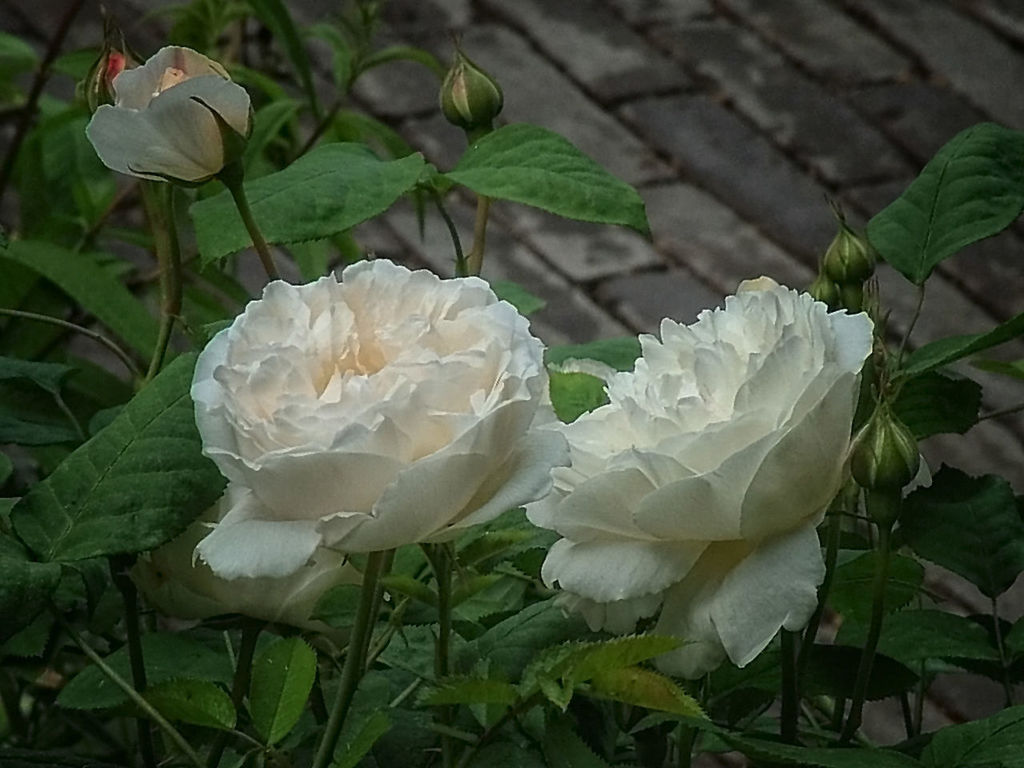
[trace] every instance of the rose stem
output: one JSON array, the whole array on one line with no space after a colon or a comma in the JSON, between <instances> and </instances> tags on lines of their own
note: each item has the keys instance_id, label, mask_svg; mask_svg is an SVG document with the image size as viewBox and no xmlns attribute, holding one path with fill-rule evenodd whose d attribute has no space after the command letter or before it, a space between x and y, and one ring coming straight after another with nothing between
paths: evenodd
<instances>
[{"instance_id":1,"label":"rose stem","mask_svg":"<svg viewBox=\"0 0 1024 768\"><path fill-rule=\"evenodd\" d=\"M134 584L127 572L131 565L132 558L123 556L110 557L109 566L113 581L121 595L124 605L128 652L134 689L141 694L146 690L147 682L141 642L138 608L138 597ZM155 756L150 723L145 717L141 716L136 719L140 750L145 768L156 768L157 761Z\"/></svg>"},{"instance_id":2,"label":"rose stem","mask_svg":"<svg viewBox=\"0 0 1024 768\"><path fill-rule=\"evenodd\" d=\"M244 174L240 162L236 161L223 169L217 177L222 181L232 197L243 223L251 238L253 245L270 280L279 280L280 276L267 243L252 214L244 188L243 178Z\"/></svg>"},{"instance_id":3,"label":"rose stem","mask_svg":"<svg viewBox=\"0 0 1024 768\"><path fill-rule=\"evenodd\" d=\"M450 674L450 643L452 620L452 559L447 544L423 545L424 551L434 572L438 594L437 602L439 629L435 649L435 676L438 682ZM452 768L454 763L453 744L449 736L442 734L442 768ZM451 707L443 706L438 708L439 719L442 725L450 725L453 713Z\"/></svg>"},{"instance_id":4,"label":"rose stem","mask_svg":"<svg viewBox=\"0 0 1024 768\"><path fill-rule=\"evenodd\" d=\"M682 723L679 726L677 739L678 761L677 759L678 768L690 768L692 761L692 756L696 733L695 729L691 726Z\"/></svg>"},{"instance_id":5,"label":"rose stem","mask_svg":"<svg viewBox=\"0 0 1024 768\"><path fill-rule=\"evenodd\" d=\"M378 551L369 554L363 580L358 607L350 636L337 697L311 768L327 768L332 762L339 737L358 685L363 674L366 655L375 623L381 595L380 580L386 565L389 561L388 552Z\"/></svg>"},{"instance_id":6,"label":"rose stem","mask_svg":"<svg viewBox=\"0 0 1024 768\"><path fill-rule=\"evenodd\" d=\"M199 756L179 731L168 721L127 681L114 670L90 647L64 618L60 610L52 604L49 607L56 620L72 640L97 667L102 673L127 695L129 699L157 724L196 768L205 768Z\"/></svg>"},{"instance_id":7,"label":"rose stem","mask_svg":"<svg viewBox=\"0 0 1024 768\"><path fill-rule=\"evenodd\" d=\"M2 198L12 174L20 148L32 124L43 89L49 78L52 66L58 55L74 20L84 4L84 0L76 0L68 5L55 34L48 46L25 103L21 110L21 116L14 135L5 155L0 171L0 198Z\"/></svg>"},{"instance_id":8,"label":"rose stem","mask_svg":"<svg viewBox=\"0 0 1024 768\"><path fill-rule=\"evenodd\" d=\"M993 594L990 598L994 631L994 635L999 657L1002 674L1002 682L1004 690L1005 700L1005 706L1009 707L1014 705L1014 698L1013 689L1008 676L1008 664L1006 652L999 615L997 597Z\"/></svg>"},{"instance_id":9,"label":"rose stem","mask_svg":"<svg viewBox=\"0 0 1024 768\"><path fill-rule=\"evenodd\" d=\"M798 633L789 631L783 628L781 632L782 678L782 693L780 727L780 734L783 741L792 744L797 742L797 733L799 706L799 694L797 664L797 649L796 640Z\"/></svg>"},{"instance_id":10,"label":"rose stem","mask_svg":"<svg viewBox=\"0 0 1024 768\"><path fill-rule=\"evenodd\" d=\"M110 339L97 332L83 326L58 318L47 315L12 309L0 308L0 315L52 324L83 335L105 346L114 353L136 379L141 378L141 373L130 356L120 347Z\"/></svg>"},{"instance_id":11,"label":"rose stem","mask_svg":"<svg viewBox=\"0 0 1024 768\"><path fill-rule=\"evenodd\" d=\"M480 275L486 244L486 230L491 199L483 195L478 195L473 237L473 246L467 257L467 267L470 275Z\"/></svg>"},{"instance_id":12,"label":"rose stem","mask_svg":"<svg viewBox=\"0 0 1024 768\"><path fill-rule=\"evenodd\" d=\"M433 199L446 226L449 232L455 252L455 273L456 277L466 277L469 273L466 258L463 252L460 238L457 229L455 225L443 204L443 200L440 194L437 190L431 190Z\"/></svg>"},{"instance_id":13,"label":"rose stem","mask_svg":"<svg viewBox=\"0 0 1024 768\"><path fill-rule=\"evenodd\" d=\"M885 593L889 568L892 522L878 524L878 554L872 588L873 595L872 610L867 638L858 668L853 694L850 712L840 736L840 743L848 742L858 730L862 720L862 712L874 658L881 632L884 614ZM868 512L873 504L874 493L869 492L867 499Z\"/></svg>"},{"instance_id":14,"label":"rose stem","mask_svg":"<svg viewBox=\"0 0 1024 768\"><path fill-rule=\"evenodd\" d=\"M159 182L144 182L142 186L144 203L153 233L160 278L160 286L162 299L160 324L157 341L145 379L147 383L159 372L165 359L176 318L180 316L182 301L181 256L175 216L174 196L176 191L172 185Z\"/></svg>"},{"instance_id":15,"label":"rose stem","mask_svg":"<svg viewBox=\"0 0 1024 768\"><path fill-rule=\"evenodd\" d=\"M243 622L240 646L233 680L231 697L236 711L240 711L242 705L249 688L254 653L258 637L264 625L262 621L248 619ZM207 768L217 768L227 744L230 735L230 731L220 731L214 741L206 762Z\"/></svg>"}]
</instances>

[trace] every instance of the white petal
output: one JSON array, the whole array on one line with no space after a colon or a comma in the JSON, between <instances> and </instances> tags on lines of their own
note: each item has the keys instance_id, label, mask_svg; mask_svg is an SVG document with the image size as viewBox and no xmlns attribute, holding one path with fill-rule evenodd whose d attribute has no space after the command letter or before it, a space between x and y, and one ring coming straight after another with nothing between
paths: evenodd
<instances>
[{"instance_id":1,"label":"white petal","mask_svg":"<svg viewBox=\"0 0 1024 768\"><path fill-rule=\"evenodd\" d=\"M605 631L615 634L623 635L633 632L639 620L654 615L662 603L662 592L636 598L611 602L597 602L566 592L561 592L556 599L558 603L564 610L581 614L592 631Z\"/></svg>"}]
</instances>

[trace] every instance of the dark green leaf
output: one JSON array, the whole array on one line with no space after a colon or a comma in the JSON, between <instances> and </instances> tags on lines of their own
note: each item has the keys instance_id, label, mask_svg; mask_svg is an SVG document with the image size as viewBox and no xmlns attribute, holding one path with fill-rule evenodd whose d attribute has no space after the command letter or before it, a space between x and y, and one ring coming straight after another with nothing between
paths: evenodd
<instances>
[{"instance_id":1,"label":"dark green leaf","mask_svg":"<svg viewBox=\"0 0 1024 768\"><path fill-rule=\"evenodd\" d=\"M861 654L860 649L835 645L815 645L809 653L806 671L806 696L823 695L850 698L854 691ZM865 697L869 701L875 701L907 691L917 683L918 676L905 665L880 653L875 655Z\"/></svg>"},{"instance_id":2,"label":"dark green leaf","mask_svg":"<svg viewBox=\"0 0 1024 768\"><path fill-rule=\"evenodd\" d=\"M938 610L904 610L885 617L878 651L909 666L927 659L954 659L998 660L998 653L989 640L988 634L982 626L961 616ZM867 624L844 621L836 638L836 644L863 647L867 634Z\"/></svg>"},{"instance_id":3,"label":"dark green leaf","mask_svg":"<svg viewBox=\"0 0 1024 768\"><path fill-rule=\"evenodd\" d=\"M21 539L42 559L66 561L153 549L176 535L221 495L225 482L213 464L202 455L189 392L196 355L183 355L175 360L122 410L112 423L66 458L47 479L33 486L12 512L12 522Z\"/></svg>"},{"instance_id":4,"label":"dark green leaf","mask_svg":"<svg viewBox=\"0 0 1024 768\"><path fill-rule=\"evenodd\" d=\"M649 229L643 201L632 187L614 177L561 136L543 128L526 124L514 124L501 127L472 144L452 171L444 175L450 180L468 187L480 195L531 205L567 218L626 226L648 236Z\"/></svg>"},{"instance_id":5,"label":"dark green leaf","mask_svg":"<svg viewBox=\"0 0 1024 768\"><path fill-rule=\"evenodd\" d=\"M428 69L438 77L438 86L445 73L445 68L432 53L421 48L405 45L391 45L373 52L362 60L360 70L364 72L377 66L394 61L411 61L419 63Z\"/></svg>"},{"instance_id":6,"label":"dark green leaf","mask_svg":"<svg viewBox=\"0 0 1024 768\"><path fill-rule=\"evenodd\" d=\"M426 164L419 154L392 161L381 161L364 146L355 144L328 144L316 148L283 170L248 182L245 186L253 214L268 242L284 244L325 238L349 228L386 210L400 197L414 187ZM204 265L249 246L251 240L235 209L230 195L226 192L195 203L190 210L195 224L197 241Z\"/></svg>"},{"instance_id":7,"label":"dark green leaf","mask_svg":"<svg viewBox=\"0 0 1024 768\"><path fill-rule=\"evenodd\" d=\"M532 294L519 284L511 281L496 281L491 283L491 288L499 299L506 301L513 305L524 317L544 308L547 304L544 300Z\"/></svg>"},{"instance_id":8,"label":"dark green leaf","mask_svg":"<svg viewBox=\"0 0 1024 768\"><path fill-rule=\"evenodd\" d=\"M5 453L0 452L0 487L2 487L11 476L13 473L13 465L8 457Z\"/></svg>"},{"instance_id":9,"label":"dark green leaf","mask_svg":"<svg viewBox=\"0 0 1024 768\"><path fill-rule=\"evenodd\" d=\"M546 358L549 363L558 365L569 359L592 359L606 364L618 371L632 371L636 360L641 354L639 339L634 336L594 341L577 345L558 345L550 347L546 350Z\"/></svg>"},{"instance_id":10,"label":"dark green leaf","mask_svg":"<svg viewBox=\"0 0 1024 768\"><path fill-rule=\"evenodd\" d=\"M953 378L934 371L906 380L893 406L895 414L914 434L918 440L940 433L964 433L978 422L978 411L981 403L982 387L973 381L965 378Z\"/></svg>"},{"instance_id":11,"label":"dark green leaf","mask_svg":"<svg viewBox=\"0 0 1024 768\"><path fill-rule=\"evenodd\" d=\"M233 673L226 654L216 652L186 634L149 633L143 635L141 640L148 684L154 686L173 680L189 679L228 684L232 681ZM84 669L64 687L57 699L59 705L73 709L95 709L116 707L127 703L128 697L94 665ZM106 663L121 676L130 680L131 674L127 647L123 647L105 658Z\"/></svg>"},{"instance_id":12,"label":"dark green leaf","mask_svg":"<svg viewBox=\"0 0 1024 768\"><path fill-rule=\"evenodd\" d=\"M311 106L314 116L320 113L309 60L305 47L283 0L247 0L260 20L271 32L275 41L282 45L297 74Z\"/></svg>"},{"instance_id":13,"label":"dark green leaf","mask_svg":"<svg viewBox=\"0 0 1024 768\"><path fill-rule=\"evenodd\" d=\"M1010 632L1006 634L1005 643L1006 647L1015 654L1024 654L1024 618L1020 618L1014 624Z\"/></svg>"},{"instance_id":14,"label":"dark green leaf","mask_svg":"<svg viewBox=\"0 0 1024 768\"><path fill-rule=\"evenodd\" d=\"M875 571L878 556L875 551L869 551L837 567L829 598L830 606L846 618L863 623L870 619L872 604L871 586ZM924 570L920 563L909 557L895 554L890 557L889 576L886 587L884 608L890 612L903 608L918 593L923 580Z\"/></svg>"},{"instance_id":15,"label":"dark green leaf","mask_svg":"<svg viewBox=\"0 0 1024 768\"><path fill-rule=\"evenodd\" d=\"M69 427L59 424L43 423L23 420L5 413L0 413L0 443L10 443L18 445L33 446L53 445L78 441L78 435Z\"/></svg>"},{"instance_id":16,"label":"dark green leaf","mask_svg":"<svg viewBox=\"0 0 1024 768\"><path fill-rule=\"evenodd\" d=\"M914 283L922 284L937 264L969 244L1000 232L1016 219L1024 207L1024 134L992 123L981 123L959 133L940 150L903 194L868 223L867 232L872 245L885 260Z\"/></svg>"},{"instance_id":17,"label":"dark green leaf","mask_svg":"<svg viewBox=\"0 0 1024 768\"><path fill-rule=\"evenodd\" d=\"M271 102L256 112L253 119L253 129L246 145L243 157L243 161L246 167L256 158L260 156L262 152L280 133L283 128L297 115L299 108L299 103L290 98Z\"/></svg>"},{"instance_id":18,"label":"dark green leaf","mask_svg":"<svg viewBox=\"0 0 1024 768\"><path fill-rule=\"evenodd\" d=\"M210 681L191 679L175 679L148 687L143 696L168 720L219 729L233 729L236 719L235 708L230 698L224 690Z\"/></svg>"},{"instance_id":19,"label":"dark green leaf","mask_svg":"<svg viewBox=\"0 0 1024 768\"><path fill-rule=\"evenodd\" d=\"M608 764L594 753L590 748L570 726L568 718L551 719L547 726L543 744L543 748L548 768L609 768Z\"/></svg>"},{"instance_id":20,"label":"dark green leaf","mask_svg":"<svg viewBox=\"0 0 1024 768\"><path fill-rule=\"evenodd\" d=\"M4 356L0 356L0 380L11 379L22 379L30 381L51 394L59 395L64 379L75 370L73 367L57 363L30 361Z\"/></svg>"},{"instance_id":21,"label":"dark green leaf","mask_svg":"<svg viewBox=\"0 0 1024 768\"><path fill-rule=\"evenodd\" d=\"M6 768L124 768L120 765L99 761L93 758L79 756L63 752L8 748L0 748L0 764Z\"/></svg>"},{"instance_id":22,"label":"dark green leaf","mask_svg":"<svg viewBox=\"0 0 1024 768\"><path fill-rule=\"evenodd\" d=\"M915 350L907 357L904 367L904 373L915 376L1004 343L1024 334L1024 312L985 333L973 334L944 338L925 345Z\"/></svg>"},{"instance_id":23,"label":"dark green leaf","mask_svg":"<svg viewBox=\"0 0 1024 768\"><path fill-rule=\"evenodd\" d=\"M331 768L355 768L378 740L392 728L392 721L384 711L377 711L368 717L356 733L348 737L348 734L342 734L339 750L341 754L337 756L332 764Z\"/></svg>"},{"instance_id":24,"label":"dark green leaf","mask_svg":"<svg viewBox=\"0 0 1024 768\"><path fill-rule=\"evenodd\" d=\"M301 638L294 637L279 640L262 652L253 665L249 702L249 709L255 728L267 745L273 745L289 733L298 721L304 709L316 675L316 655Z\"/></svg>"},{"instance_id":25,"label":"dark green leaf","mask_svg":"<svg viewBox=\"0 0 1024 768\"><path fill-rule=\"evenodd\" d=\"M927 768L1024 768L1024 705L1006 709L987 719L944 728L936 732L921 754L921 763Z\"/></svg>"},{"instance_id":26,"label":"dark green leaf","mask_svg":"<svg viewBox=\"0 0 1024 768\"><path fill-rule=\"evenodd\" d=\"M330 255L330 244L328 240L312 240L312 241L290 244L289 249L298 266L303 279L307 281L313 281L327 274Z\"/></svg>"},{"instance_id":27,"label":"dark green leaf","mask_svg":"<svg viewBox=\"0 0 1024 768\"><path fill-rule=\"evenodd\" d=\"M729 744L749 757L775 765L814 766L820 768L920 768L920 763L913 758L895 751L873 748L809 748L774 742L764 739L750 738L720 730L717 734Z\"/></svg>"},{"instance_id":28,"label":"dark green leaf","mask_svg":"<svg viewBox=\"0 0 1024 768\"><path fill-rule=\"evenodd\" d=\"M587 373L549 370L549 386L551 402L557 416L562 422L571 423L583 414L593 410L607 403L608 399L603 380Z\"/></svg>"},{"instance_id":29,"label":"dark green leaf","mask_svg":"<svg viewBox=\"0 0 1024 768\"><path fill-rule=\"evenodd\" d=\"M548 764L544 760L541 755L511 741L497 741L489 744L475 753L467 768L548 768Z\"/></svg>"},{"instance_id":30,"label":"dark green leaf","mask_svg":"<svg viewBox=\"0 0 1024 768\"><path fill-rule=\"evenodd\" d=\"M0 263L5 260L26 266L52 282L121 338L138 353L148 359L156 342L158 325L140 301L129 292L118 279L102 268L90 254L71 251L52 244L39 241L20 240L11 243L8 248L0 252Z\"/></svg>"},{"instance_id":31,"label":"dark green leaf","mask_svg":"<svg viewBox=\"0 0 1024 768\"><path fill-rule=\"evenodd\" d=\"M918 489L907 497L900 520L904 540L921 557L956 572L973 583L987 596L997 596L1010 587L1024 568L1024 521L1018 511L1013 490L1007 481L992 475L973 478L958 470L943 466L934 477L931 487Z\"/></svg>"},{"instance_id":32,"label":"dark green leaf","mask_svg":"<svg viewBox=\"0 0 1024 768\"><path fill-rule=\"evenodd\" d=\"M508 682L502 680L464 677L466 678L449 678L444 680L435 688L428 691L420 700L420 704L433 705L487 703L510 705L515 702L517 697L516 688Z\"/></svg>"},{"instance_id":33,"label":"dark green leaf","mask_svg":"<svg viewBox=\"0 0 1024 768\"><path fill-rule=\"evenodd\" d=\"M578 616L566 617L552 599L532 604L514 616L500 622L489 629L471 645L473 658L489 658L493 670L499 671L512 680L517 679L535 654L542 649L580 635L585 631L585 626Z\"/></svg>"},{"instance_id":34,"label":"dark green leaf","mask_svg":"<svg viewBox=\"0 0 1024 768\"><path fill-rule=\"evenodd\" d=\"M0 642L6 641L32 622L46 606L61 577L61 568L58 564L33 562L28 559L20 545L6 537L0 537L4 541L0 553L0 616L4 617L0 625Z\"/></svg>"},{"instance_id":35,"label":"dark green leaf","mask_svg":"<svg viewBox=\"0 0 1024 768\"><path fill-rule=\"evenodd\" d=\"M361 586L353 584L341 584L328 589L318 598L311 616L312 619L320 620L335 628L347 628L353 625L361 593Z\"/></svg>"}]
</instances>

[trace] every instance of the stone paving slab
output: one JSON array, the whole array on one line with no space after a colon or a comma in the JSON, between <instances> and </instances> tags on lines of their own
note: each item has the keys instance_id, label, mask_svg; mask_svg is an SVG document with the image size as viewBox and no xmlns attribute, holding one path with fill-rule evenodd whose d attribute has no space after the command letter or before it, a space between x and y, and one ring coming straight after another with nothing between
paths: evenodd
<instances>
[{"instance_id":1,"label":"stone paving slab","mask_svg":"<svg viewBox=\"0 0 1024 768\"><path fill-rule=\"evenodd\" d=\"M680 26L666 26L652 33L654 39L697 72L719 85L722 94L746 117L782 147L789 148L829 182L849 184L895 176L910 171L906 161L885 137L842 101L758 40L753 34L744 32L725 22L697 22Z\"/></svg>"},{"instance_id":2,"label":"stone paving slab","mask_svg":"<svg viewBox=\"0 0 1024 768\"><path fill-rule=\"evenodd\" d=\"M597 290L596 296L601 304L609 306L633 328L641 332L658 333L662 318L670 318L685 324L694 323L700 311L722 305L723 294L700 281L692 272L683 268L671 268L667 270L632 273L604 281Z\"/></svg>"},{"instance_id":3,"label":"stone paving slab","mask_svg":"<svg viewBox=\"0 0 1024 768\"><path fill-rule=\"evenodd\" d=\"M684 22L702 16L712 15L712 0L609 0L609 4L629 24L642 28L657 24Z\"/></svg>"}]
</instances>

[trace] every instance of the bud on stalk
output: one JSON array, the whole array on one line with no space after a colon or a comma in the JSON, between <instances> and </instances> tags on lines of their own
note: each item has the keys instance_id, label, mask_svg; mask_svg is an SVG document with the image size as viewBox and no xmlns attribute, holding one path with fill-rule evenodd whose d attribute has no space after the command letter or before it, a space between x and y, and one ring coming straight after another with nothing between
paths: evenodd
<instances>
[{"instance_id":1,"label":"bud on stalk","mask_svg":"<svg viewBox=\"0 0 1024 768\"><path fill-rule=\"evenodd\" d=\"M873 250L867 240L852 230L844 221L839 219L839 230L826 252L823 261L823 273L829 278L840 285L853 284L861 284L873 275L875 264L875 258Z\"/></svg>"},{"instance_id":2,"label":"bud on stalk","mask_svg":"<svg viewBox=\"0 0 1024 768\"><path fill-rule=\"evenodd\" d=\"M503 105L503 94L499 85L493 78L466 56L460 48L456 47L455 60L445 76L440 91L440 103L443 114L449 122L463 129L471 137L488 132L492 129L493 119L501 112Z\"/></svg>"},{"instance_id":3,"label":"bud on stalk","mask_svg":"<svg viewBox=\"0 0 1024 768\"><path fill-rule=\"evenodd\" d=\"M881 403L855 441L851 461L851 472L856 482L866 490L868 512L880 526L892 526L898 516L903 488L911 482L920 468L920 457L917 442L909 428L896 417L887 403Z\"/></svg>"}]
</instances>

